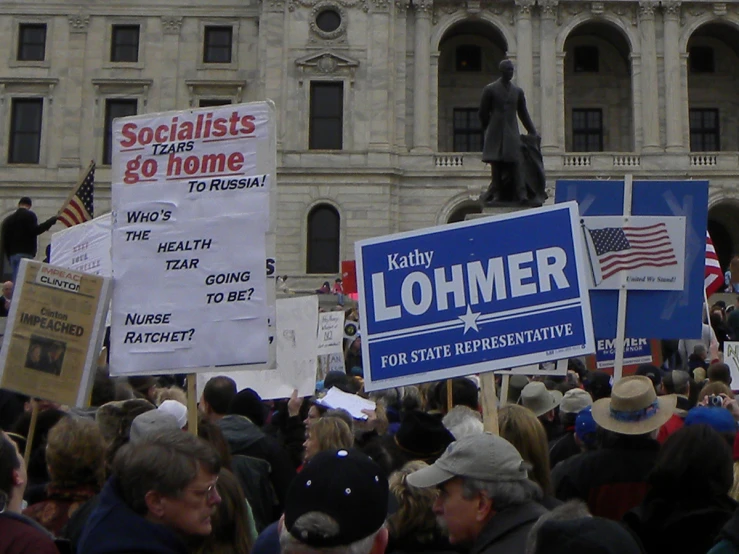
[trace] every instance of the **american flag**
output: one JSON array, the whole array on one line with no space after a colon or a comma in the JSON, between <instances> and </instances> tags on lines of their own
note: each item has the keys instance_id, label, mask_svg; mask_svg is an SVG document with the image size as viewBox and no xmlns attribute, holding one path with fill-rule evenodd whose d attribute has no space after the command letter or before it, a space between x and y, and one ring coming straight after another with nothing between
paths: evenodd
<instances>
[{"instance_id":1,"label":"american flag","mask_svg":"<svg viewBox=\"0 0 739 554\"><path fill-rule=\"evenodd\" d=\"M588 229L594 244L602 278L604 280L621 271L635 269L643 267L660 267L678 264L665 223L659 223L652 225L635 227Z\"/></svg>"},{"instance_id":2,"label":"american flag","mask_svg":"<svg viewBox=\"0 0 739 554\"><path fill-rule=\"evenodd\" d=\"M724 278L719 261L709 233L707 230L706 237L705 274L704 282L706 293L706 297L710 297L713 294L719 291L723 284Z\"/></svg>"},{"instance_id":3,"label":"american flag","mask_svg":"<svg viewBox=\"0 0 739 554\"><path fill-rule=\"evenodd\" d=\"M93 161L87 171L84 177L76 187L70 198L60 211L58 217L58 221L69 227L79 224L92 219L94 215L94 187L95 165Z\"/></svg>"}]
</instances>

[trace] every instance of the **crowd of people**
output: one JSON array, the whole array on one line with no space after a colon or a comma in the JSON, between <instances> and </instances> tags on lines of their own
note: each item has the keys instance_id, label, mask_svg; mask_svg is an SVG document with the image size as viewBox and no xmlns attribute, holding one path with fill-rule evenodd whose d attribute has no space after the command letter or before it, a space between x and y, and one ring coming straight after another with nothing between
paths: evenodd
<instances>
[{"instance_id":1,"label":"crowd of people","mask_svg":"<svg viewBox=\"0 0 739 554\"><path fill-rule=\"evenodd\" d=\"M645 365L615 383L605 371L587 371L580 359L569 360L567 377L530 378L514 376L498 411L499 436L486 432L481 414L479 384L475 376L365 394L360 374L362 352L347 344L347 369L326 374L315 397L263 401L253 389L240 390L227 374L208 380L199 399L197 435L188 428L188 407L183 385L176 377L111 378L103 366L97 370L90 409L79 410L0 390L0 552L11 554L70 552L82 554L152 553L319 554L470 554L586 552L699 554L739 552L739 443L736 439L739 405L732 394L730 368L716 359L702 374L686 360L680 367ZM329 409L317 400L331 387L375 401L375 407L358 420L342 409ZM31 444L27 446L33 402L40 408Z\"/></svg>"},{"instance_id":2,"label":"crowd of people","mask_svg":"<svg viewBox=\"0 0 739 554\"><path fill-rule=\"evenodd\" d=\"M89 409L72 408L0 390L0 554L208 554L437 554L661 553L707 554L739 553L739 403L733 396L731 370L721 359L719 343L739 337L739 310L718 303L708 310L701 340L662 342L663 365L644 364L615 383L608 371L588 370L581 359L568 360L567 376L538 377L511 376L497 410L498 435L485 432L477 375L368 393L364 389L360 332L345 342L343 369L318 376L316 396L265 401L251 388L240 390L227 373L207 381L197 402L197 429L190 429L184 376L111 378L106 367L97 368ZM374 402L359 419L343 409L329 409L321 399L333 388ZM345 311L347 320L357 320L355 307Z\"/></svg>"}]
</instances>

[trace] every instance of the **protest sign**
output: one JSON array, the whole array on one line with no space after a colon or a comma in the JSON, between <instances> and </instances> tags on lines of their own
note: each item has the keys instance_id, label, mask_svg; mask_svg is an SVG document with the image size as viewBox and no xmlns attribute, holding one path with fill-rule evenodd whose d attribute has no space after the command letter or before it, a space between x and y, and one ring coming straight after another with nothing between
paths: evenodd
<instances>
[{"instance_id":1,"label":"protest sign","mask_svg":"<svg viewBox=\"0 0 739 554\"><path fill-rule=\"evenodd\" d=\"M37 397L64 404L85 407L88 403L92 380L103 337L102 328L109 300L110 279L33 261L22 260L0 355L0 387L33 397Z\"/></svg>"},{"instance_id":2,"label":"protest sign","mask_svg":"<svg viewBox=\"0 0 739 554\"><path fill-rule=\"evenodd\" d=\"M362 241L356 245L365 386L367 391L538 363L591 353L595 349L585 273L586 269L577 206L575 202Z\"/></svg>"},{"instance_id":3,"label":"protest sign","mask_svg":"<svg viewBox=\"0 0 739 554\"><path fill-rule=\"evenodd\" d=\"M539 376L557 376L562 377L567 375L567 369L568 361L566 359L553 362L547 362L512 368L508 370L502 370L499 372L495 372L505 375L522 375L534 377Z\"/></svg>"},{"instance_id":4,"label":"protest sign","mask_svg":"<svg viewBox=\"0 0 739 554\"><path fill-rule=\"evenodd\" d=\"M274 302L274 279L267 282L266 273L274 273L274 237L275 161L274 110L268 102L146 115L116 120L113 131L113 255L116 284L113 296L111 370L114 375L206 370L210 366L250 365L257 368L274 368L275 347L270 345L270 325L275 325L269 304Z\"/></svg>"},{"instance_id":5,"label":"protest sign","mask_svg":"<svg viewBox=\"0 0 739 554\"><path fill-rule=\"evenodd\" d=\"M318 322L318 297L310 296L278 299L276 304L277 318L276 334L277 358L277 368L273 370L255 370L244 367L241 371L230 368L210 368L208 372L199 372L197 378L199 395L209 379L219 375L224 375L233 379L237 385L237 389L252 388L264 399L289 398L296 388L300 397L306 397L314 394L316 381L317 339L315 330Z\"/></svg>"},{"instance_id":6,"label":"protest sign","mask_svg":"<svg viewBox=\"0 0 739 554\"><path fill-rule=\"evenodd\" d=\"M112 241L112 214L108 213L87 222L73 226L53 234L51 241L51 252L50 263L56 265L77 271L84 272L96 275L111 276L112 272L111 245Z\"/></svg>"},{"instance_id":7,"label":"protest sign","mask_svg":"<svg viewBox=\"0 0 739 554\"><path fill-rule=\"evenodd\" d=\"M726 341L724 344L724 358L723 360L729 367L733 385L731 390L736 390L739 383L739 342L733 341Z\"/></svg>"},{"instance_id":8,"label":"protest sign","mask_svg":"<svg viewBox=\"0 0 739 554\"><path fill-rule=\"evenodd\" d=\"M328 312L319 313L318 328L318 341L317 352L319 356L334 353L343 353L344 311L332 311Z\"/></svg>"},{"instance_id":9,"label":"protest sign","mask_svg":"<svg viewBox=\"0 0 739 554\"><path fill-rule=\"evenodd\" d=\"M643 290L682 290L684 285L686 217L606 216L581 218L591 271L590 289L603 290L612 289Z\"/></svg>"},{"instance_id":10,"label":"protest sign","mask_svg":"<svg viewBox=\"0 0 739 554\"><path fill-rule=\"evenodd\" d=\"M657 356L654 355L655 346L659 349L659 342L647 339L625 339L623 359L624 371L625 374L633 373L637 365L655 363ZM616 347L614 339L597 339L596 343L595 364L595 369L601 370L614 367L616 355ZM626 369L630 366L634 366L630 372Z\"/></svg>"}]
</instances>

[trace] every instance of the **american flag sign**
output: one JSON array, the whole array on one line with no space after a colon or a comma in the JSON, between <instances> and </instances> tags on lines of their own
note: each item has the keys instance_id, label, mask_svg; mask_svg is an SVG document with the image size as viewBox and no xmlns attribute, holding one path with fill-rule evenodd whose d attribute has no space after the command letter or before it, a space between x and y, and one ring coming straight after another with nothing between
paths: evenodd
<instances>
[{"instance_id":1,"label":"american flag sign","mask_svg":"<svg viewBox=\"0 0 739 554\"><path fill-rule=\"evenodd\" d=\"M621 271L637 269L643 267L662 267L678 264L665 222L651 225L636 227L613 227L598 229L588 229L594 245L602 279L605 280Z\"/></svg>"},{"instance_id":2,"label":"american flag sign","mask_svg":"<svg viewBox=\"0 0 739 554\"><path fill-rule=\"evenodd\" d=\"M706 293L706 297L709 297L720 290L724 281L724 276L710 235L707 230L706 237L705 275L704 282Z\"/></svg>"},{"instance_id":3,"label":"american flag sign","mask_svg":"<svg viewBox=\"0 0 739 554\"><path fill-rule=\"evenodd\" d=\"M92 219L94 215L94 187L95 163L92 162L82 180L78 184L67 202L60 211L58 217L58 221L69 227L79 224Z\"/></svg>"}]
</instances>

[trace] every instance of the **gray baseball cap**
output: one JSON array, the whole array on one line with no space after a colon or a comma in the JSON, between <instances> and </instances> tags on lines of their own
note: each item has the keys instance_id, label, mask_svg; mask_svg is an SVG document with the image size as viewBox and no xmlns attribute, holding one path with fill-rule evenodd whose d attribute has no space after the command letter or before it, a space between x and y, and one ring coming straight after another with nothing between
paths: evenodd
<instances>
[{"instance_id":1,"label":"gray baseball cap","mask_svg":"<svg viewBox=\"0 0 739 554\"><path fill-rule=\"evenodd\" d=\"M456 477L465 477L487 481L520 481L528 478L527 465L515 447L500 436L489 433L484 433L465 437L450 444L444 453L434 464L415 472L407 477L407 481L411 486L423 488L436 486Z\"/></svg>"}]
</instances>

